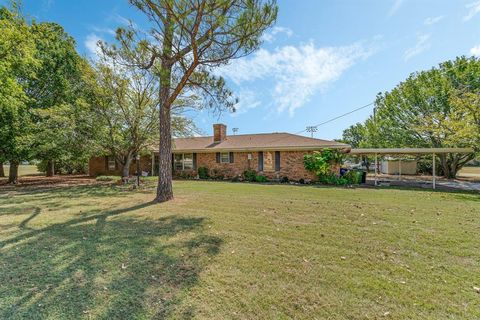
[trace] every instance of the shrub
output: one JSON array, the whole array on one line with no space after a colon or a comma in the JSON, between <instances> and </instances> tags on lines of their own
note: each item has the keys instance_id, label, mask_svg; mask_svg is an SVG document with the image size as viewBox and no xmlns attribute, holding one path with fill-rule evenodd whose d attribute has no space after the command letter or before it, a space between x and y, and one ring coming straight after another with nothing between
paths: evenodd
<instances>
[{"instance_id":1,"label":"shrub","mask_svg":"<svg viewBox=\"0 0 480 320\"><path fill-rule=\"evenodd\" d=\"M344 155L336 150L328 149L324 149L322 152L315 151L311 154L304 155L304 167L309 171L314 173L319 177L323 175L328 175L332 173L331 169L333 165L337 165L343 162Z\"/></svg>"},{"instance_id":2,"label":"shrub","mask_svg":"<svg viewBox=\"0 0 480 320\"><path fill-rule=\"evenodd\" d=\"M286 176L285 176L281 178L280 182L283 183L289 183L289 178Z\"/></svg>"},{"instance_id":3,"label":"shrub","mask_svg":"<svg viewBox=\"0 0 480 320\"><path fill-rule=\"evenodd\" d=\"M235 176L230 180L233 182L239 182L240 181L240 177L239 176Z\"/></svg>"},{"instance_id":4,"label":"shrub","mask_svg":"<svg viewBox=\"0 0 480 320\"><path fill-rule=\"evenodd\" d=\"M355 184L360 184L361 182L362 176L362 172L357 170L351 170L341 177L345 179L347 183L346 184L354 185Z\"/></svg>"},{"instance_id":5,"label":"shrub","mask_svg":"<svg viewBox=\"0 0 480 320\"><path fill-rule=\"evenodd\" d=\"M256 180L256 171L251 169L244 171L243 175L245 180L251 182L255 182Z\"/></svg>"},{"instance_id":6,"label":"shrub","mask_svg":"<svg viewBox=\"0 0 480 320\"><path fill-rule=\"evenodd\" d=\"M202 179L209 179L210 175L209 177L209 171L207 167L199 167L197 170L199 178Z\"/></svg>"},{"instance_id":7,"label":"shrub","mask_svg":"<svg viewBox=\"0 0 480 320\"><path fill-rule=\"evenodd\" d=\"M211 178L215 180L223 180L224 178L224 174L222 173L217 169L213 169L211 172Z\"/></svg>"},{"instance_id":8,"label":"shrub","mask_svg":"<svg viewBox=\"0 0 480 320\"><path fill-rule=\"evenodd\" d=\"M255 177L255 181L258 182L268 182L268 181L267 177L266 177L262 175L256 175Z\"/></svg>"},{"instance_id":9,"label":"shrub","mask_svg":"<svg viewBox=\"0 0 480 320\"><path fill-rule=\"evenodd\" d=\"M299 179L298 183L299 182L301 184L305 184L305 181L303 178Z\"/></svg>"},{"instance_id":10,"label":"shrub","mask_svg":"<svg viewBox=\"0 0 480 320\"><path fill-rule=\"evenodd\" d=\"M307 170L314 173L319 179L320 183L335 185L345 185L349 184L357 178L353 172L346 177L341 177L337 176L335 172L333 172L331 168L342 163L345 155L336 150L329 149L325 149L320 152L316 151L311 154L304 155L304 165Z\"/></svg>"},{"instance_id":11,"label":"shrub","mask_svg":"<svg viewBox=\"0 0 480 320\"><path fill-rule=\"evenodd\" d=\"M361 182L362 172L360 171L351 170L346 173L346 174L342 176L338 176L332 173L327 175L323 175L319 177L319 182L324 184L331 185L336 185L343 186L347 185L360 184Z\"/></svg>"}]
</instances>

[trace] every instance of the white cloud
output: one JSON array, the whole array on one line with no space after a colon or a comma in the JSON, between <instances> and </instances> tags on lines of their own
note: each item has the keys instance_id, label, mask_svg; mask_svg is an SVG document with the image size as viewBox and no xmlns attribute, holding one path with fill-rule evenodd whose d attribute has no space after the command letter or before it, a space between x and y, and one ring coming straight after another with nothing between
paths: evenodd
<instances>
[{"instance_id":1,"label":"white cloud","mask_svg":"<svg viewBox=\"0 0 480 320\"><path fill-rule=\"evenodd\" d=\"M480 1L477 1L466 5L467 10L468 8L469 10L469 11L467 15L465 16L463 20L465 21L469 21L471 19L479 13L480 13Z\"/></svg>"},{"instance_id":2,"label":"white cloud","mask_svg":"<svg viewBox=\"0 0 480 320\"><path fill-rule=\"evenodd\" d=\"M245 113L249 110L258 107L261 103L257 98L254 91L247 89L241 89L238 95L240 101L236 104L235 109L236 107L236 112L231 115L233 116L239 115Z\"/></svg>"},{"instance_id":3,"label":"white cloud","mask_svg":"<svg viewBox=\"0 0 480 320\"><path fill-rule=\"evenodd\" d=\"M470 49L470 54L474 56L480 57L480 45L477 45Z\"/></svg>"},{"instance_id":4,"label":"white cloud","mask_svg":"<svg viewBox=\"0 0 480 320\"><path fill-rule=\"evenodd\" d=\"M263 34L262 39L263 40L267 42L273 42L276 38L277 34L281 34L282 33L286 35L287 37L291 37L293 35L293 31L290 29L285 27L281 27L275 26L270 31Z\"/></svg>"},{"instance_id":5,"label":"white cloud","mask_svg":"<svg viewBox=\"0 0 480 320\"><path fill-rule=\"evenodd\" d=\"M223 76L242 86L247 82L269 79L273 82L273 88L270 99L279 113L288 110L292 116L296 109L307 103L314 94L325 89L330 84L338 80L343 73L360 59L364 59L372 54L374 50L367 50L360 44L342 47L331 47L317 48L312 42L298 46L284 46L271 51L262 48L249 57L237 60L228 65L221 68L218 73Z\"/></svg>"},{"instance_id":6,"label":"white cloud","mask_svg":"<svg viewBox=\"0 0 480 320\"><path fill-rule=\"evenodd\" d=\"M405 0L395 0L388 14L389 17L393 16L398 10L401 6L404 1Z\"/></svg>"},{"instance_id":7,"label":"white cloud","mask_svg":"<svg viewBox=\"0 0 480 320\"><path fill-rule=\"evenodd\" d=\"M430 44L429 42L430 38L430 34L422 34L417 37L417 41L414 47L412 47L406 50L404 54L404 60L407 61L413 57L421 53L430 48Z\"/></svg>"},{"instance_id":8,"label":"white cloud","mask_svg":"<svg viewBox=\"0 0 480 320\"><path fill-rule=\"evenodd\" d=\"M103 39L97 35L93 33L92 33L90 34L89 34L84 42L85 47L88 51L89 56L94 59L95 59L100 55L101 51L101 50L98 45L98 41L102 41Z\"/></svg>"},{"instance_id":9,"label":"white cloud","mask_svg":"<svg viewBox=\"0 0 480 320\"><path fill-rule=\"evenodd\" d=\"M424 20L424 25L425 25L429 26L437 23L443 19L445 17L443 16L439 16L435 17L429 17Z\"/></svg>"},{"instance_id":10,"label":"white cloud","mask_svg":"<svg viewBox=\"0 0 480 320\"><path fill-rule=\"evenodd\" d=\"M116 34L115 30L114 30L110 28L93 27L92 26L92 30L98 33L102 33L112 35L110 36L115 36Z\"/></svg>"}]
</instances>

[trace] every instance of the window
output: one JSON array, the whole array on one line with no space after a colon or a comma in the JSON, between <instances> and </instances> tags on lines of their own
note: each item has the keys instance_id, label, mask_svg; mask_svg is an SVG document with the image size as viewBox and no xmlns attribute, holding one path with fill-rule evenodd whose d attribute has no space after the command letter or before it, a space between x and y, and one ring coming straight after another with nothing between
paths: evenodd
<instances>
[{"instance_id":1,"label":"window","mask_svg":"<svg viewBox=\"0 0 480 320\"><path fill-rule=\"evenodd\" d=\"M175 154L174 157L174 169L177 170L183 170L183 154Z\"/></svg>"},{"instance_id":2,"label":"window","mask_svg":"<svg viewBox=\"0 0 480 320\"><path fill-rule=\"evenodd\" d=\"M225 153L220 153L220 162L223 163L230 163L230 154L227 152L223 152Z\"/></svg>"},{"instance_id":3,"label":"window","mask_svg":"<svg viewBox=\"0 0 480 320\"><path fill-rule=\"evenodd\" d=\"M114 171L116 168L116 162L114 157L108 157L108 170L110 171Z\"/></svg>"},{"instance_id":4,"label":"window","mask_svg":"<svg viewBox=\"0 0 480 320\"><path fill-rule=\"evenodd\" d=\"M174 169L179 171L184 170L192 170L193 168L193 155L194 154L191 153L187 154L175 154L174 157Z\"/></svg>"},{"instance_id":5,"label":"window","mask_svg":"<svg viewBox=\"0 0 480 320\"><path fill-rule=\"evenodd\" d=\"M193 154L189 153L191 154L183 154L183 169L186 170L192 170L193 168Z\"/></svg>"},{"instance_id":6,"label":"window","mask_svg":"<svg viewBox=\"0 0 480 320\"><path fill-rule=\"evenodd\" d=\"M267 151L263 153L263 171L274 171L274 153L272 152Z\"/></svg>"}]
</instances>

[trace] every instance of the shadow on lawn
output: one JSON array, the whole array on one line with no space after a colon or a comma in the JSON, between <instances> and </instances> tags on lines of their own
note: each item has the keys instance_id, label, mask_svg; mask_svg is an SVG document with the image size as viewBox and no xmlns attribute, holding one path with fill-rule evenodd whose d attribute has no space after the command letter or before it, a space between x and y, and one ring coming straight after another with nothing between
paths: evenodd
<instances>
[{"instance_id":1,"label":"shadow on lawn","mask_svg":"<svg viewBox=\"0 0 480 320\"><path fill-rule=\"evenodd\" d=\"M30 229L28 223L41 212L36 210L18 226L24 232L13 238L0 242L0 319L47 318L66 319L89 318L105 319L148 318L165 318L169 316L184 318L193 317L195 312L192 306L182 304L182 292L196 284L199 274L213 255L219 252L222 240L203 231L204 218L192 218L173 215L153 220L119 216L123 213L147 207L152 204L144 204L70 220L64 223L54 224L41 229Z\"/></svg>"}]
</instances>

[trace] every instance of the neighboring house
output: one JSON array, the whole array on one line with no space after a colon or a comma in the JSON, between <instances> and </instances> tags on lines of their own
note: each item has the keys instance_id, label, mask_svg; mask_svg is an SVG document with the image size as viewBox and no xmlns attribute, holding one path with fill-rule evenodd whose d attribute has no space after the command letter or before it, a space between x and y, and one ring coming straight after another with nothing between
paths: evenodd
<instances>
[{"instance_id":1,"label":"neighboring house","mask_svg":"<svg viewBox=\"0 0 480 320\"><path fill-rule=\"evenodd\" d=\"M346 153L350 150L350 146L339 142L317 139L286 133L277 133L234 135L227 135L227 127L223 124L213 124L214 135L207 137L173 138L173 168L174 176L196 176L198 167L207 167L211 174L228 178L242 175L245 170L253 169L259 174L264 175L270 179L279 179L286 177L292 180L308 179L312 180L316 177L304 168L303 161L304 155L313 151L327 148L339 149ZM120 174L121 170L112 157L95 157L90 160L89 167L90 176ZM140 162L140 169L150 175L158 175L158 149L151 148L149 155L142 156ZM136 171L135 161L132 165L132 172Z\"/></svg>"}]
</instances>

